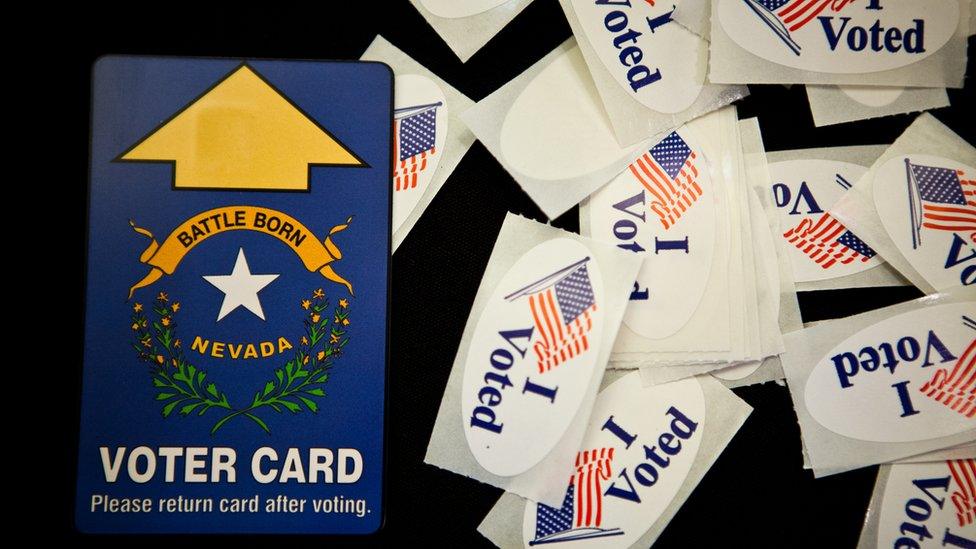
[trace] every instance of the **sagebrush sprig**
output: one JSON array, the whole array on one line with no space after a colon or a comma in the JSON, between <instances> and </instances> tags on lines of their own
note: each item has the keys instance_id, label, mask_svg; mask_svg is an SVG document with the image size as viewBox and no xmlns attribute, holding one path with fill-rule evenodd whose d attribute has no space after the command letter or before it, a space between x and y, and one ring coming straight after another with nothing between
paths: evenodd
<instances>
[{"instance_id":1,"label":"sagebrush sprig","mask_svg":"<svg viewBox=\"0 0 976 549\"><path fill-rule=\"evenodd\" d=\"M152 311L157 318L151 322L140 303L133 306L132 327L136 337L133 345L141 360L149 364L154 387L158 388L156 399L165 403L161 414L168 418L176 408L183 417L194 412L201 416L214 407L228 411L209 431L214 434L235 417L246 417L270 434L268 424L256 414L266 407L280 413L285 409L296 414L305 409L316 414L320 408L314 399L327 396L322 386L329 380L329 371L348 342L347 329L350 323L347 299L340 299L329 317L326 312L330 305L322 289L316 289L310 299L302 299L300 305L305 312L303 322L304 332L294 356L281 368L274 369L275 378L266 382L255 394L247 407L235 408L213 382L206 383L207 373L183 358L181 341L176 337L175 316L181 308L180 302L170 303L167 295L162 291L153 302Z\"/></svg>"}]
</instances>

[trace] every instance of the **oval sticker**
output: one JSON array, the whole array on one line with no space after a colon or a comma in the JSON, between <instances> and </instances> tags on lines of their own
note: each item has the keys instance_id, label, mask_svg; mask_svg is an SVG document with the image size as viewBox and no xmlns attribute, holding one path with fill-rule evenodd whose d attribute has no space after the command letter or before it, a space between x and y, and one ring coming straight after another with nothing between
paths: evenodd
<instances>
[{"instance_id":1,"label":"oval sticker","mask_svg":"<svg viewBox=\"0 0 976 549\"><path fill-rule=\"evenodd\" d=\"M512 476L524 472L542 460L562 437L573 420L591 382L596 365L603 329L603 282L599 268L584 245L570 238L559 238L539 244L526 253L510 268L496 288L479 319L468 352L463 381L461 414L467 443L478 462L488 471L498 476Z\"/></svg>"},{"instance_id":2,"label":"oval sticker","mask_svg":"<svg viewBox=\"0 0 976 549\"><path fill-rule=\"evenodd\" d=\"M696 311L707 286L712 266L716 235L716 201L721 198L713 185L707 160L688 129L680 128L652 147L611 182L592 196L589 207L591 235L598 240L615 243L619 248L643 254L645 259L633 288L623 321L630 329L643 336L654 339L668 337L684 326Z\"/></svg>"},{"instance_id":3,"label":"oval sticker","mask_svg":"<svg viewBox=\"0 0 976 549\"><path fill-rule=\"evenodd\" d=\"M557 57L531 80L515 101L505 117L500 136L502 154L512 168L528 176L543 180L558 180L582 176L609 166L636 148L620 149L578 46L574 46Z\"/></svg>"},{"instance_id":4,"label":"oval sticker","mask_svg":"<svg viewBox=\"0 0 976 549\"><path fill-rule=\"evenodd\" d=\"M705 427L706 406L701 386L694 378L646 388L641 386L639 375L628 375L607 387L599 396L561 507L557 508L530 502L525 506L522 535L525 547L564 541L574 541L609 547L630 547L651 527L670 504L683 484L697 456Z\"/></svg>"},{"instance_id":5,"label":"oval sticker","mask_svg":"<svg viewBox=\"0 0 976 549\"><path fill-rule=\"evenodd\" d=\"M888 234L904 257L935 289L944 289L960 285L969 285L976 282L976 203L976 169L960 162L936 156L912 154L889 159L874 175L873 192L876 209Z\"/></svg>"},{"instance_id":6,"label":"oval sticker","mask_svg":"<svg viewBox=\"0 0 976 549\"><path fill-rule=\"evenodd\" d=\"M395 77L393 201L392 226L395 233L414 209L425 192L441 158L448 129L448 108L446 98L436 83L424 75L406 74Z\"/></svg>"},{"instance_id":7,"label":"oval sticker","mask_svg":"<svg viewBox=\"0 0 976 549\"><path fill-rule=\"evenodd\" d=\"M671 20L674 4L636 1L630 2L605 2L589 0L572 0L572 6L588 40L605 67L626 93L648 108L664 113L676 113L685 110L695 102L704 84L708 43Z\"/></svg>"},{"instance_id":8,"label":"oval sticker","mask_svg":"<svg viewBox=\"0 0 976 549\"><path fill-rule=\"evenodd\" d=\"M852 163L818 159L807 159L770 163L769 168L773 184L771 191L772 199L778 213L782 237L786 240L789 258L796 282L810 282L847 276L862 272L881 264L883 260L851 231L827 213L835 204L868 169Z\"/></svg>"},{"instance_id":9,"label":"oval sticker","mask_svg":"<svg viewBox=\"0 0 976 549\"><path fill-rule=\"evenodd\" d=\"M508 2L510 0L420 0L424 7L436 16L444 18L460 18L472 16L492 9Z\"/></svg>"},{"instance_id":10,"label":"oval sticker","mask_svg":"<svg viewBox=\"0 0 976 549\"><path fill-rule=\"evenodd\" d=\"M976 400L972 388L976 382L976 333L967 316L976 313L974 302L939 305L905 313L883 320L849 337L824 356L812 370L805 389L806 405L814 419L828 429L843 436L874 442L907 442L927 440L952 435L976 428Z\"/></svg>"},{"instance_id":11,"label":"oval sticker","mask_svg":"<svg viewBox=\"0 0 976 549\"><path fill-rule=\"evenodd\" d=\"M725 32L740 46L755 55L778 64L809 71L840 74L869 73L889 70L917 63L936 52L949 41L955 33L959 22L959 6L957 0L867 0L856 2L850 0L717 0L719 20Z\"/></svg>"},{"instance_id":12,"label":"oval sticker","mask_svg":"<svg viewBox=\"0 0 976 549\"><path fill-rule=\"evenodd\" d=\"M901 87L888 87L845 85L839 85L838 88L848 97L861 104L870 107L877 108L889 105L902 96L907 88Z\"/></svg>"},{"instance_id":13,"label":"oval sticker","mask_svg":"<svg viewBox=\"0 0 976 549\"><path fill-rule=\"evenodd\" d=\"M878 549L889 549L893 547L966 547L976 543L976 529L974 525L976 498L976 459L966 459L925 463L891 465L879 513L877 544ZM966 543L956 543L961 536Z\"/></svg>"}]
</instances>

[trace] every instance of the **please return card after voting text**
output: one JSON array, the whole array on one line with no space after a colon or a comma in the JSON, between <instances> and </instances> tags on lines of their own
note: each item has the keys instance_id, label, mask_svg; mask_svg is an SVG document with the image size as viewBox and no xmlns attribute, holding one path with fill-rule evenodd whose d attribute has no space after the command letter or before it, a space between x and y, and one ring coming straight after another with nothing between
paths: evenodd
<instances>
[{"instance_id":1,"label":"please return card after voting text","mask_svg":"<svg viewBox=\"0 0 976 549\"><path fill-rule=\"evenodd\" d=\"M380 528L383 514L383 472L390 230L390 165L393 74L381 63L128 57L102 57L94 71L84 369L75 521L81 531L103 533L266 533L368 534Z\"/></svg>"},{"instance_id":2,"label":"please return card after voting text","mask_svg":"<svg viewBox=\"0 0 976 549\"><path fill-rule=\"evenodd\" d=\"M976 296L971 290L957 289L953 292L923 298L839 320L827 321L785 336L787 350L781 358L811 466L817 476L917 455L921 453L965 444L976 440L976 378L972 375L976 368Z\"/></svg>"},{"instance_id":3,"label":"please return card after voting text","mask_svg":"<svg viewBox=\"0 0 976 549\"><path fill-rule=\"evenodd\" d=\"M531 500L556 505L563 499L565 475L569 473L582 439L630 292L629 287L641 264L640 257L615 247L509 214L500 232L472 308L444 394L425 457L427 463L504 489Z\"/></svg>"}]
</instances>

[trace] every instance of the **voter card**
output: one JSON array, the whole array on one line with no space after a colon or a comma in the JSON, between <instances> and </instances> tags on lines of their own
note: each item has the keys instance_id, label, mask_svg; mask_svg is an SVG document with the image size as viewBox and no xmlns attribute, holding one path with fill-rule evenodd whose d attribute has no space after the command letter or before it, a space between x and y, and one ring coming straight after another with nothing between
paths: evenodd
<instances>
[{"instance_id":1,"label":"voter card","mask_svg":"<svg viewBox=\"0 0 976 549\"><path fill-rule=\"evenodd\" d=\"M84 366L75 522L84 533L295 533L364 534L376 531L382 522L390 219L390 165L393 77L388 67L378 63L128 57L102 57L94 68Z\"/></svg>"},{"instance_id":2,"label":"voter card","mask_svg":"<svg viewBox=\"0 0 976 549\"><path fill-rule=\"evenodd\" d=\"M584 432L629 293L623 282L633 280L641 261L628 252L510 214L500 232L467 323L427 449L425 462L554 506L562 499L564 474L569 471Z\"/></svg>"}]
</instances>

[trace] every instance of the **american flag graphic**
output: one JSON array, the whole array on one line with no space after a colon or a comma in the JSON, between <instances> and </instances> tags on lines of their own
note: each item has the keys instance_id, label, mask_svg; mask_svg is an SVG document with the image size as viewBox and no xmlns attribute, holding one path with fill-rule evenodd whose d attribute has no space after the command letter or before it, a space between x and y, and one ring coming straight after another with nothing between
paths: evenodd
<instances>
[{"instance_id":1,"label":"american flag graphic","mask_svg":"<svg viewBox=\"0 0 976 549\"><path fill-rule=\"evenodd\" d=\"M788 241L818 264L825 270L837 264L848 264L857 260L866 262L876 255L875 251L850 231L840 222L834 218L828 213L824 213L815 221L808 217L804 217L797 226L786 231L783 235Z\"/></svg>"},{"instance_id":2,"label":"american flag graphic","mask_svg":"<svg viewBox=\"0 0 976 549\"><path fill-rule=\"evenodd\" d=\"M920 228L925 228L935 230L970 233L970 240L976 241L976 181L967 178L962 170L913 164L906 158L909 190L911 198L910 209L912 218L913 244L916 249L921 242ZM915 208L915 196L920 204L920 217Z\"/></svg>"},{"instance_id":3,"label":"american flag graphic","mask_svg":"<svg viewBox=\"0 0 976 549\"><path fill-rule=\"evenodd\" d=\"M951 500L955 508L958 521L960 527L966 526L973 523L976 518L976 460L971 459L947 461L950 472L955 483L958 488L952 493Z\"/></svg>"},{"instance_id":4,"label":"american flag graphic","mask_svg":"<svg viewBox=\"0 0 976 549\"><path fill-rule=\"evenodd\" d=\"M659 219L665 230L673 226L696 202L703 194L698 181L699 172L694 163L697 156L677 132L673 132L629 166L631 173L647 190L652 196L649 208Z\"/></svg>"},{"instance_id":5,"label":"american flag graphic","mask_svg":"<svg viewBox=\"0 0 976 549\"><path fill-rule=\"evenodd\" d=\"M593 325L593 313L598 309L587 269L587 257L505 297L508 302L528 295L528 302L536 329L540 335L533 345L539 372L544 373L566 361L580 355L589 349L588 335Z\"/></svg>"},{"instance_id":6,"label":"american flag graphic","mask_svg":"<svg viewBox=\"0 0 976 549\"><path fill-rule=\"evenodd\" d=\"M394 160L393 177L396 191L411 189L416 187L418 174L427 168L427 158L436 154L436 117L437 109L442 103L438 102L433 104L419 105L394 110Z\"/></svg>"},{"instance_id":7,"label":"american flag graphic","mask_svg":"<svg viewBox=\"0 0 976 549\"><path fill-rule=\"evenodd\" d=\"M950 371L946 368L941 368L936 371L932 379L921 386L919 390L928 397L969 418L976 417L976 339L973 339Z\"/></svg>"},{"instance_id":8,"label":"american flag graphic","mask_svg":"<svg viewBox=\"0 0 976 549\"><path fill-rule=\"evenodd\" d=\"M801 47L791 38L791 33L799 30L812 21L819 15L829 8L829 13L838 13L854 0L743 0L753 11L796 55L800 55Z\"/></svg>"},{"instance_id":9,"label":"american flag graphic","mask_svg":"<svg viewBox=\"0 0 976 549\"><path fill-rule=\"evenodd\" d=\"M575 472L570 479L568 488L561 507L557 509L541 504L537 505L535 538L529 545L544 544L624 534L619 528L602 528L603 520L602 500L603 496L602 483L612 477L612 462L614 455L614 448L599 448L579 452L576 459Z\"/></svg>"}]
</instances>

